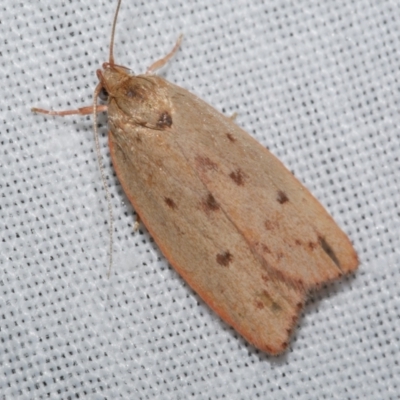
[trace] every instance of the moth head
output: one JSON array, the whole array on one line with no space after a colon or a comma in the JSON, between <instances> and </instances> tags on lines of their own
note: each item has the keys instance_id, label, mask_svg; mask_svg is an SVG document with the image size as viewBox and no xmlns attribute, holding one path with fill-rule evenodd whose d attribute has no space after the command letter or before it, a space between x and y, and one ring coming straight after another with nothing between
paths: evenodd
<instances>
[{"instance_id":1,"label":"moth head","mask_svg":"<svg viewBox=\"0 0 400 400\"><path fill-rule=\"evenodd\" d=\"M166 82L160 77L148 75L143 75L133 76L127 68L120 66L107 63L103 65L103 70L97 71L101 89L99 92L99 96L107 100L108 106L108 118L112 120L117 115L121 115L121 113L127 117L135 124L145 127L158 130L164 130L170 128L172 124L172 114L171 105L167 93Z\"/></svg>"},{"instance_id":2,"label":"moth head","mask_svg":"<svg viewBox=\"0 0 400 400\"><path fill-rule=\"evenodd\" d=\"M101 100L106 101L108 100L110 95L115 91L114 88L118 87L125 78L130 74L130 70L122 66L108 63L103 63L103 70L96 70L97 76L100 82L101 89L99 92L99 96Z\"/></svg>"},{"instance_id":3,"label":"moth head","mask_svg":"<svg viewBox=\"0 0 400 400\"><path fill-rule=\"evenodd\" d=\"M97 76L100 82L96 89L96 93L102 99L107 101L108 105L107 109L108 113L109 122L112 123L113 119L118 119L122 114L131 121L129 122L140 126L158 130L164 130L170 128L172 124L172 117L171 106L166 93L166 86L165 81L161 78L153 77L149 74L145 75L134 76L129 69L115 63L113 52L116 23L121 1L119 0L114 18L111 35L109 61L103 64L102 69L97 71Z\"/></svg>"}]
</instances>

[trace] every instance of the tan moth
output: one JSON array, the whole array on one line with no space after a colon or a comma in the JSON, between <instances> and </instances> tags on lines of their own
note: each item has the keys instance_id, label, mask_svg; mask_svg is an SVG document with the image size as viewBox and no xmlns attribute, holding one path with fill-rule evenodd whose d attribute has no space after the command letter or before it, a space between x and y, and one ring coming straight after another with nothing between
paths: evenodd
<instances>
[{"instance_id":1,"label":"tan moth","mask_svg":"<svg viewBox=\"0 0 400 400\"><path fill-rule=\"evenodd\" d=\"M290 336L309 291L356 269L358 264L357 256L350 241L320 204L277 158L228 118L189 92L151 73L167 62L179 47L179 41L171 53L151 66L144 75L133 76L127 68L115 64L113 54L114 33L120 4L119 0L113 24L109 60L97 74L100 81L95 90L93 106L67 111L32 110L53 115L87 114L93 112L95 131L98 112L108 112L110 153L116 173L127 196L146 227L170 263L216 313L256 347L271 354L278 354L287 347ZM101 91L108 94L108 105L97 105L97 98Z\"/></svg>"}]
</instances>

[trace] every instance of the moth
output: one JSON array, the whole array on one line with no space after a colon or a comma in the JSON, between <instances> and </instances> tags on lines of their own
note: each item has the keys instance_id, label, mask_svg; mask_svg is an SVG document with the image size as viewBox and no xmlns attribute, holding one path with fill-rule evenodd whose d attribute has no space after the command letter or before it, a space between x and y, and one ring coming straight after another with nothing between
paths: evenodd
<instances>
[{"instance_id":1,"label":"moth","mask_svg":"<svg viewBox=\"0 0 400 400\"><path fill-rule=\"evenodd\" d=\"M99 83L95 90L93 106L67 111L32 110L53 115L85 114L94 113L95 128L97 112L108 112L109 146L113 165L121 185L140 218L169 262L206 303L225 321L258 349L274 355L287 349L290 336L306 299L308 292L355 270L358 264L357 256L350 241L321 205L276 157L228 118L190 92L152 73L164 65L178 49L179 42L167 56L153 64L145 74L135 76L126 68L115 63L113 55L114 32L121 0L119 0L113 23L109 60L97 73ZM107 95L107 105L97 105L97 98L100 93Z\"/></svg>"}]
</instances>

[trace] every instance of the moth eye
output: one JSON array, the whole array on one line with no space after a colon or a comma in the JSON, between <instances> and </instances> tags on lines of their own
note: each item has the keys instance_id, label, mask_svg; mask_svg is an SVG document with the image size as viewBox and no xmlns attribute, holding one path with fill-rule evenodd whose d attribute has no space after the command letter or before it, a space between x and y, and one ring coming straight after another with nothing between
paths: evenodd
<instances>
[{"instance_id":1,"label":"moth eye","mask_svg":"<svg viewBox=\"0 0 400 400\"><path fill-rule=\"evenodd\" d=\"M107 101L108 100L108 96L109 96L107 91L104 87L100 90L99 94L99 98L103 101Z\"/></svg>"}]
</instances>

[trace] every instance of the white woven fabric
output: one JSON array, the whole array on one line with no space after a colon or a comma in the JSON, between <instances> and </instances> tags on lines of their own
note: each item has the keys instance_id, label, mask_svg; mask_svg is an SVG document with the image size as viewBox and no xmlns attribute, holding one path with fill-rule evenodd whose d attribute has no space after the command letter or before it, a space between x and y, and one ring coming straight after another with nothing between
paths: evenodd
<instances>
[{"instance_id":1,"label":"white woven fabric","mask_svg":"<svg viewBox=\"0 0 400 400\"><path fill-rule=\"evenodd\" d=\"M287 353L273 358L255 350L214 314L173 270L143 227L133 232L135 216L112 169L107 146L106 117L100 118L101 143L115 221L114 269L108 280L108 210L97 164L90 117L53 118L30 113L31 106L67 110L90 105L97 80L95 72L108 57L108 46L115 1L97 2L86 0L44 0L28 2L1 1L1 78L0 261L0 398L9 399L294 399L397 399L400 394L400 285L400 88L400 5L396 0L285 1L237 0L233 1L125 0L122 5L116 36L115 60L138 73L169 51L180 33L185 34L181 50L161 73L170 81L188 89L228 115L238 112L237 123L277 155L326 207L353 242L361 261L359 272L316 292L305 307Z\"/></svg>"}]
</instances>

